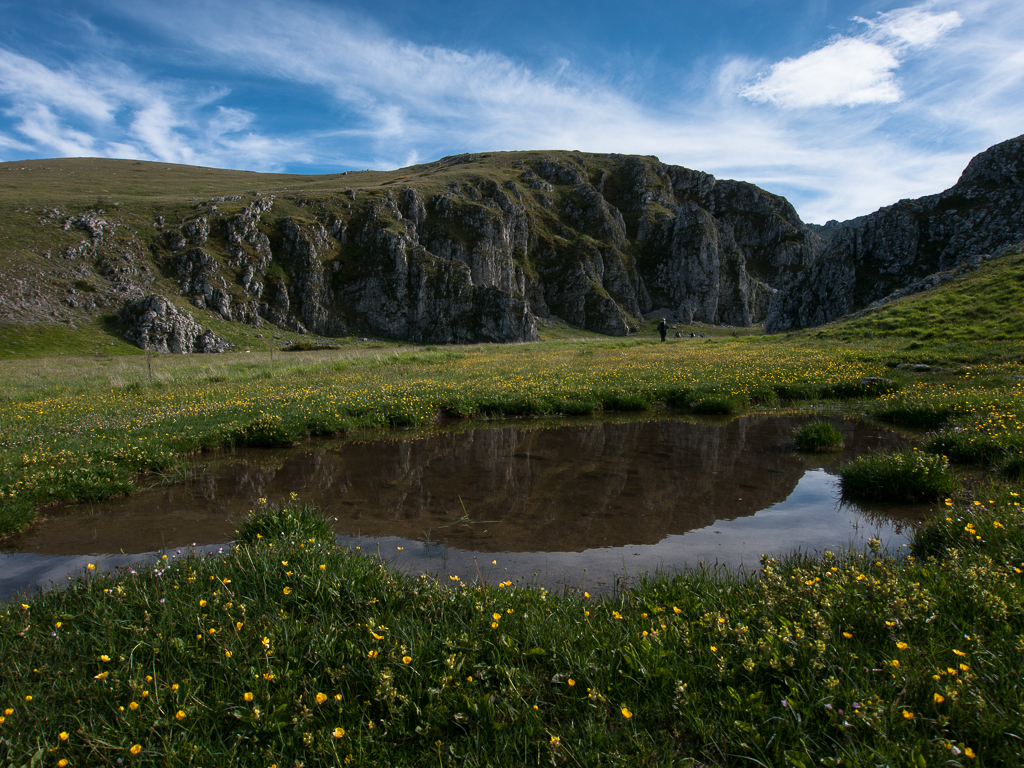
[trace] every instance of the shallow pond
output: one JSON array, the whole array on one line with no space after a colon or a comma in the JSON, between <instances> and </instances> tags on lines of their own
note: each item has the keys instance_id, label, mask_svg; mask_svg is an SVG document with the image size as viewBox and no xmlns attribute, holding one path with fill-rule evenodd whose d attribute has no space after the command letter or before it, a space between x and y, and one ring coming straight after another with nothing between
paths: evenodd
<instances>
[{"instance_id":1,"label":"shallow pond","mask_svg":"<svg viewBox=\"0 0 1024 768\"><path fill-rule=\"evenodd\" d=\"M283 502L294 492L300 501L320 507L332 520L342 544L379 554L407 572L455 574L468 578L519 579L553 588L568 586L604 591L638 573L714 564L756 570L761 554L861 547L873 536L894 550L908 540L908 526L929 514L930 506L861 507L839 501L837 465L872 449L903 447L906 441L887 430L853 419L831 419L844 435L844 451L831 455L804 456L794 451L791 434L810 417L754 415L724 421L659 418L514 423L311 443L284 450L247 450L194 462L195 479L182 484L148 489L126 499L84 507L69 507L39 522L0 557L0 600L34 583L59 582L88 562L107 568L145 559L146 553L192 549L217 550L233 539L237 525L260 498Z\"/></svg>"}]
</instances>

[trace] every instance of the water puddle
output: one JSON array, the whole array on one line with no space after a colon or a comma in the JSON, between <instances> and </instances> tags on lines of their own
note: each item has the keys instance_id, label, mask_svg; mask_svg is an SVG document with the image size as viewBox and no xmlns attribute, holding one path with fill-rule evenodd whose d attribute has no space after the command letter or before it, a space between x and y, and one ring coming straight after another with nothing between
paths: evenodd
<instances>
[{"instance_id":1,"label":"water puddle","mask_svg":"<svg viewBox=\"0 0 1024 768\"><path fill-rule=\"evenodd\" d=\"M569 586L601 591L640 573L714 564L755 569L761 555L862 546L873 536L894 550L907 540L907 527L930 513L930 506L863 507L840 503L835 467L858 454L906 445L898 435L856 420L833 420L844 436L845 450L830 457L809 457L793 452L791 432L810 417L753 415L717 422L676 419L590 420L569 424L519 423L312 443L285 450L249 450L196 462L197 478L184 484L146 490L130 498L87 507L71 507L37 524L0 557L0 600L34 583L59 582L90 561L104 569L142 560L148 553L194 547L213 552L233 539L238 524L260 498L284 502L292 492L329 515L343 544L380 555L410 573L454 574L465 578L521 579L553 589Z\"/></svg>"}]
</instances>

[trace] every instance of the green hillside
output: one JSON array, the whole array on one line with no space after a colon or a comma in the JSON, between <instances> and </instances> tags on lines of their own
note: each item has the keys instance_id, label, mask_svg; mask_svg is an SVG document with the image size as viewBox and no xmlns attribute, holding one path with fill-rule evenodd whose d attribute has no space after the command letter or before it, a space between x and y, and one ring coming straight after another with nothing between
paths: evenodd
<instances>
[{"instance_id":1,"label":"green hillside","mask_svg":"<svg viewBox=\"0 0 1024 768\"><path fill-rule=\"evenodd\" d=\"M867 311L860 316L804 332L818 338L847 342L869 342L876 339L907 343L905 349L916 353L916 357L970 355L982 347L1003 348L1006 354L1019 360L1024 353L1020 343L1024 337L1024 248L999 259L985 262L977 270L960 275L937 287Z\"/></svg>"}]
</instances>

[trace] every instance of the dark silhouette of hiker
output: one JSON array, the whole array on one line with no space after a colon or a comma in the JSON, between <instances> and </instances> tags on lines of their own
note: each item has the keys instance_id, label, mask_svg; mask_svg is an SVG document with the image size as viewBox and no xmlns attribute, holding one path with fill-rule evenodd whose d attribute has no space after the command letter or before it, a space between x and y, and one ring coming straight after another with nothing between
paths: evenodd
<instances>
[{"instance_id":1,"label":"dark silhouette of hiker","mask_svg":"<svg viewBox=\"0 0 1024 768\"><path fill-rule=\"evenodd\" d=\"M666 339L668 327L667 321L663 317L657 327L661 340L663 343Z\"/></svg>"}]
</instances>

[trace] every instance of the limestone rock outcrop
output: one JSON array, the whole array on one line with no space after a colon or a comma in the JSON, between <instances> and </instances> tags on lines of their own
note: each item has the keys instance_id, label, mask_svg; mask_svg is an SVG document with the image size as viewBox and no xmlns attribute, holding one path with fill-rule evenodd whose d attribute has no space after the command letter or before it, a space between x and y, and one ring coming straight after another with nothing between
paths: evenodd
<instances>
[{"instance_id":1,"label":"limestone rock outcrop","mask_svg":"<svg viewBox=\"0 0 1024 768\"><path fill-rule=\"evenodd\" d=\"M299 332L327 336L363 333L429 343L507 342L537 340L537 318L557 317L577 327L613 335L627 335L653 307L664 308L679 321L747 325L762 321L772 295L812 260L821 242L785 200L745 183L716 180L710 175L660 163L657 158L567 153L510 153L509 162L494 165L501 173L460 172L439 189L411 185L335 193L297 200L301 212L272 217L274 197L243 198L240 212L202 210L164 232L156 247L165 271L197 308L214 310L224 318L255 325L267 322ZM469 154L427 165L424 177L486 158Z\"/></svg>"},{"instance_id":2,"label":"limestone rock outcrop","mask_svg":"<svg viewBox=\"0 0 1024 768\"><path fill-rule=\"evenodd\" d=\"M125 334L125 338L145 350L167 353L186 354L197 352L224 352L231 346L211 331L205 329L188 313L178 308L165 297L155 294L128 305L121 310L120 317L129 327Z\"/></svg>"},{"instance_id":3,"label":"limestone rock outcrop","mask_svg":"<svg viewBox=\"0 0 1024 768\"><path fill-rule=\"evenodd\" d=\"M41 233L32 250L38 257L0 272L0 315L17 322L74 322L123 309L132 324L129 338L147 348L190 352L219 346L167 299L175 290L200 313L213 312L221 320L259 327L266 324L318 336L369 335L429 343L520 342L538 339L538 319L549 319L603 334L627 335L655 313L674 322L746 326L763 322L769 332L820 324L932 284L1024 239L1024 139L1002 143L973 159L954 188L937 195L898 203L850 222L805 226L788 200L756 186L661 162L654 157L563 152L501 152L455 156L394 172L348 173L275 188L275 194L253 190L185 203L114 202L103 210L67 205L17 213Z\"/></svg>"}]
</instances>

